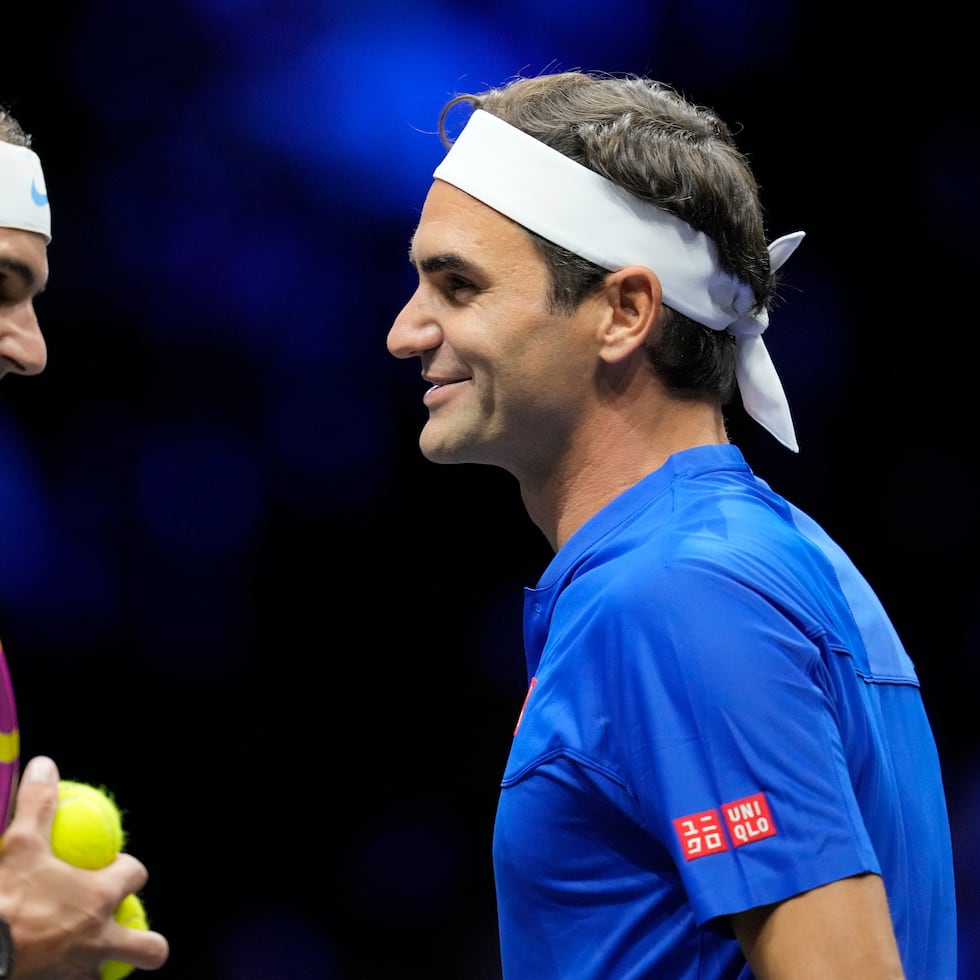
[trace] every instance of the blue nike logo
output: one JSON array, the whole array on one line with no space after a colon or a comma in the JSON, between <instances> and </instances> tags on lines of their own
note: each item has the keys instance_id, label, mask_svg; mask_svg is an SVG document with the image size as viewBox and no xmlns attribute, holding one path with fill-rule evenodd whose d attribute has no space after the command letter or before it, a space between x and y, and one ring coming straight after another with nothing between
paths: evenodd
<instances>
[{"instance_id":1,"label":"blue nike logo","mask_svg":"<svg viewBox=\"0 0 980 980\"><path fill-rule=\"evenodd\" d=\"M36 183L32 180L31 194L33 201L37 206L42 207L48 204L48 197L46 193L40 192L37 188Z\"/></svg>"}]
</instances>

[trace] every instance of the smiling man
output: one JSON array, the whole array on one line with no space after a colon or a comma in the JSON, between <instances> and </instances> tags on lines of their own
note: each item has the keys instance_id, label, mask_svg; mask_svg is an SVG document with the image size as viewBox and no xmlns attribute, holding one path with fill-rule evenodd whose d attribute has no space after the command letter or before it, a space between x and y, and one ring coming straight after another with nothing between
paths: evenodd
<instances>
[{"instance_id":1,"label":"smiling man","mask_svg":"<svg viewBox=\"0 0 980 980\"><path fill-rule=\"evenodd\" d=\"M956 924L950 837L940 765L913 664L870 585L819 525L758 478L727 435L725 411L737 393L747 413L792 452L799 449L786 396L763 340L780 269L804 237L796 232L768 244L756 180L723 120L650 78L570 72L516 79L503 87L452 99L439 121L448 152L435 173L410 249L420 283L387 334L392 355L420 360L428 415L418 440L424 456L439 463L480 463L504 468L518 479L525 507L556 553L536 587L526 590L524 631L529 684L502 781L492 846L505 980L631 980L956 978ZM446 134L446 119L459 105L472 111L454 144Z\"/></svg>"}]
</instances>

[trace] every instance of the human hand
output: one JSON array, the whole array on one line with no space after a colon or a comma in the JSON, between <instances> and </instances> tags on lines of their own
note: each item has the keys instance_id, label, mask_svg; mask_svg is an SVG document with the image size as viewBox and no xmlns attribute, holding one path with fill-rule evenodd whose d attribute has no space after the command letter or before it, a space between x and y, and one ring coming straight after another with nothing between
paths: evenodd
<instances>
[{"instance_id":1,"label":"human hand","mask_svg":"<svg viewBox=\"0 0 980 980\"><path fill-rule=\"evenodd\" d=\"M57 766L48 757L33 758L25 768L18 790L13 818L0 841L0 913L10 926L15 952L15 966L10 976L16 980L98 980L100 964L107 958L132 964L140 970L160 969L170 954L165 936L152 930L129 929L114 920L114 911L125 896L141 891L149 876L144 864L124 852L105 868L93 870L77 868L55 857L50 844L52 822L59 802Z\"/></svg>"}]
</instances>

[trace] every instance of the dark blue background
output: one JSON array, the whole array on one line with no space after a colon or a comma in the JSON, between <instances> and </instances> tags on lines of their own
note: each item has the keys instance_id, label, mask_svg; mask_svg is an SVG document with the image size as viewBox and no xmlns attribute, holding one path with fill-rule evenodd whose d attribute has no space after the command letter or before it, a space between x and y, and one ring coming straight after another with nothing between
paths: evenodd
<instances>
[{"instance_id":1,"label":"dark blue background","mask_svg":"<svg viewBox=\"0 0 980 980\"><path fill-rule=\"evenodd\" d=\"M550 557L510 478L495 470L429 465L417 452L423 386L415 363L395 362L384 349L387 328L414 285L405 250L441 149L431 130L449 96L555 67L644 72L668 80L730 121L757 169L772 237L803 228L809 235L786 269L790 287L766 337L789 394L803 451L795 457L736 415L731 431L761 474L835 533L880 592L917 664L946 766L960 885L963 980L980 978L980 728L974 703L980 677L977 477L977 94L968 17L935 4L905 22L894 7L795 2L512 0L503 3L153 2L33 2L3 9L0 98L35 136L53 206L50 288L38 302L51 357L42 377L4 380L0 401L0 631L17 688L24 755L51 753L66 776L109 785L126 811L131 850L150 865L147 909L174 949L160 977L487 980L499 978L489 848L496 788L525 684L520 631L521 595Z\"/></svg>"}]
</instances>

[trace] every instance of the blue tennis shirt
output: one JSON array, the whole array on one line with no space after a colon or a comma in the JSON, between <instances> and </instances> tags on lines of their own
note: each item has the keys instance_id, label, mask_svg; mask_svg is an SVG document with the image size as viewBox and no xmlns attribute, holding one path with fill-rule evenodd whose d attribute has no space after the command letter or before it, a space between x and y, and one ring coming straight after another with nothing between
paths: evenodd
<instances>
[{"instance_id":1,"label":"blue tennis shirt","mask_svg":"<svg viewBox=\"0 0 980 980\"><path fill-rule=\"evenodd\" d=\"M755 476L736 447L722 444L681 452L597 513L562 547L525 601L525 642L530 684L502 781L493 845L503 971L506 980L708 980L752 977L726 917L849 876L871 871L883 876L907 977L956 980L956 923L950 835L939 760L913 665L871 587L820 527Z\"/></svg>"}]
</instances>

